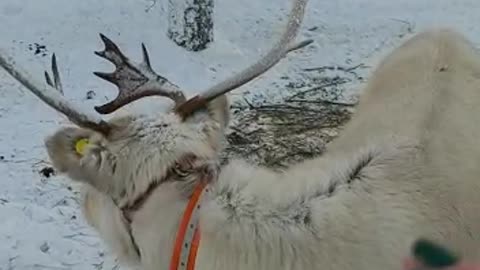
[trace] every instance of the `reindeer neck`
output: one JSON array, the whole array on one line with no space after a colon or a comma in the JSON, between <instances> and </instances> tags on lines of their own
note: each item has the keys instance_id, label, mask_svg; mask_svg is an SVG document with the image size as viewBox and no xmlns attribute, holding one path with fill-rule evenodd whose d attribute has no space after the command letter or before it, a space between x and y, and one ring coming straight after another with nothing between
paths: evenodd
<instances>
[{"instance_id":1,"label":"reindeer neck","mask_svg":"<svg viewBox=\"0 0 480 270\"><path fill-rule=\"evenodd\" d=\"M292 187L292 182L287 179L288 171L280 173L267 168L261 168L250 165L243 161L237 160L223 167L219 174L218 179L211 186L212 191L204 208L201 213L201 221L207 224L227 224L235 220L241 222L245 222L253 224L257 222L265 222L275 224L289 224L292 226L304 226L309 224L309 213L308 206L298 198L308 195L306 191L302 196L302 191L290 193L299 187Z\"/></svg>"}]
</instances>

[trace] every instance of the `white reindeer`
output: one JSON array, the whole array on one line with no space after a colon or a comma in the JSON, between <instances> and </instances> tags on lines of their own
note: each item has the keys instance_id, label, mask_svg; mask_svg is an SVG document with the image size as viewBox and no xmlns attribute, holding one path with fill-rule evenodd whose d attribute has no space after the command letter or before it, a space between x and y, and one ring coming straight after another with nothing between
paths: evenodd
<instances>
[{"instance_id":1,"label":"white reindeer","mask_svg":"<svg viewBox=\"0 0 480 270\"><path fill-rule=\"evenodd\" d=\"M149 95L167 96L175 101L175 106L153 115L129 115L104 121L94 115L84 113L64 99L55 59L53 59L54 82L47 76L49 86L35 81L11 59L0 53L0 65L27 88L51 106L66 115L77 127L62 128L46 140L46 147L54 166L74 180L85 183L86 191L83 211L87 220L123 261L134 268L150 270L159 269L235 270L251 269L392 270L401 268L401 259L408 255L411 243L420 237L426 237L452 247L467 259L478 259L480 222L477 208L480 204L480 146L478 142L480 117L480 58L468 41L454 31L439 29L418 34L385 58L371 76L354 116L323 156L293 166L280 173L237 160L220 167L218 158L229 117L225 93L242 85L266 71L291 50L304 46L309 42L292 43L303 17L306 0L296 0L286 30L279 41L265 57L242 72L187 101L179 88L152 70L144 47L144 63L136 65L124 56L113 42L102 36L106 49L97 54L113 62L117 68L112 74L96 73L119 86L120 95L114 101L95 109L102 114L110 113L130 102Z\"/></svg>"}]
</instances>

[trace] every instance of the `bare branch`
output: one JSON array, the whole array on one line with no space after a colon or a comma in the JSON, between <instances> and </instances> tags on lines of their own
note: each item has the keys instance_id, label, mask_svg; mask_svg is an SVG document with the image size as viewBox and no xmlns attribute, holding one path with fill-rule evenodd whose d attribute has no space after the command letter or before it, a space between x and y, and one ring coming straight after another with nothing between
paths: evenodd
<instances>
[{"instance_id":1,"label":"bare branch","mask_svg":"<svg viewBox=\"0 0 480 270\"><path fill-rule=\"evenodd\" d=\"M95 75L116 85L119 91L118 96L112 101L100 106L96 106L95 110L102 114L107 114L112 112L129 103L146 96L164 96L173 100L177 105L183 103L186 99L181 90L167 79L154 72L151 66L147 50L144 44L142 44L143 63L138 64L134 64L123 54L115 43L102 34L100 36L105 45L105 49L99 52L95 52L95 54L113 63L116 67L115 71L111 73L94 72Z\"/></svg>"},{"instance_id":2,"label":"bare branch","mask_svg":"<svg viewBox=\"0 0 480 270\"><path fill-rule=\"evenodd\" d=\"M302 41L298 43L294 43L286 49L286 53L285 54L289 53L296 50L302 49L302 48L307 46L314 42L313 41L312 39L308 39L303 41Z\"/></svg>"},{"instance_id":3,"label":"bare branch","mask_svg":"<svg viewBox=\"0 0 480 270\"><path fill-rule=\"evenodd\" d=\"M70 121L80 126L98 131L105 134L109 133L110 127L106 122L94 115L84 112L74 104L65 99L60 91L47 84L38 82L17 63L2 50L0 50L0 66L4 68L7 72L25 87L34 94L51 107L56 110L67 116ZM55 63L54 72L54 80L59 80L58 72L58 68L56 68L56 61L52 61ZM61 90L61 85L59 81L54 83L60 86Z\"/></svg>"}]
</instances>

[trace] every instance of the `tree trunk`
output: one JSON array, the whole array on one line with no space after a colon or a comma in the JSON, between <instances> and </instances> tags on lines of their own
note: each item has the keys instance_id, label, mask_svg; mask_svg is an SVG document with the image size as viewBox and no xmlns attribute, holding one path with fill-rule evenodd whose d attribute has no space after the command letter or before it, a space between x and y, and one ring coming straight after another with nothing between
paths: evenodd
<instances>
[{"instance_id":1,"label":"tree trunk","mask_svg":"<svg viewBox=\"0 0 480 270\"><path fill-rule=\"evenodd\" d=\"M178 45L190 51L200 51L207 48L208 44L213 41L213 16L214 0L168 0L168 37Z\"/></svg>"}]
</instances>

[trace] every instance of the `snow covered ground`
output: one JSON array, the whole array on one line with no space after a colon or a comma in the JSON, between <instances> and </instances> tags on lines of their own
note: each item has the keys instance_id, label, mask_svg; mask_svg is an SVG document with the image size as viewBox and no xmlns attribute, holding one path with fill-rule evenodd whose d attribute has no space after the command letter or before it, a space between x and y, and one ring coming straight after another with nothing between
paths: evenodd
<instances>
[{"instance_id":1,"label":"snow covered ground","mask_svg":"<svg viewBox=\"0 0 480 270\"><path fill-rule=\"evenodd\" d=\"M135 59L140 59L140 43L145 42L150 51L152 63L156 71L178 84L192 95L247 65L266 49L279 34L290 4L289 0L216 0L215 42L208 50L198 53L189 53L171 43L166 37L166 0L156 0L88 0L76 1L54 0L0 0L0 47L16 58L18 62L40 79L44 69L48 69L52 52L57 54L66 94L71 100L89 109L114 96L117 89L112 85L93 77L92 70L111 70L111 64L93 55L92 51L103 49L97 33L102 32L116 41L127 54ZM95 233L84 222L78 209L77 187L61 176L45 177L38 172L49 163L43 145L43 138L54 131L62 118L15 82L6 72L0 72L0 269L118 269L113 256L109 254ZM434 26L447 26L460 30L476 43L480 42L480 2L476 0L310 0L301 36L315 39L315 44L304 50L293 54L259 79L231 95L233 99L241 92L249 91L254 99L259 92L269 99L280 100L287 80L280 78L288 75L291 80L304 78L301 68L329 65L353 66L364 62L371 66L401 40L420 30ZM153 99L135 102L130 108L139 109L152 108ZM92 99L86 99L86 92L92 89L97 95ZM350 93L355 94L361 85L351 85Z\"/></svg>"}]
</instances>

